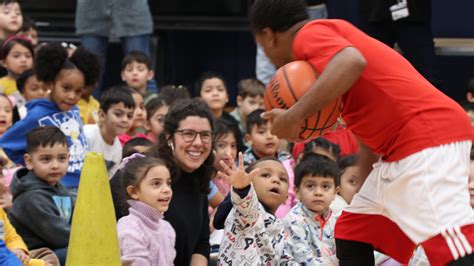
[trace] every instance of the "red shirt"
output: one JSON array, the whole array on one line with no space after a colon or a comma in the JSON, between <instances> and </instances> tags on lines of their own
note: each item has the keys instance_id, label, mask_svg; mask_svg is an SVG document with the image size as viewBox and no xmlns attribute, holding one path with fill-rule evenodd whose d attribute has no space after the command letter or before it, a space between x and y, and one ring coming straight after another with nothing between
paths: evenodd
<instances>
[{"instance_id":1,"label":"red shirt","mask_svg":"<svg viewBox=\"0 0 474 266\"><path fill-rule=\"evenodd\" d=\"M391 48L370 37L346 21L340 20L317 20L307 24L299 31L295 37L292 48L296 59L310 62L321 74L332 57L346 47L355 47L363 56L368 64L359 79L342 97L344 105L342 112L342 116L348 128L366 144L374 153L382 155L385 161L397 161L407 156L423 149L453 142L473 139L473 133L468 117L462 108L454 101L435 88L403 57Z\"/></svg>"},{"instance_id":2,"label":"red shirt","mask_svg":"<svg viewBox=\"0 0 474 266\"><path fill-rule=\"evenodd\" d=\"M340 149L340 156L343 157L348 155L357 154L359 150L359 148L357 140L353 133L349 130L340 126L339 126L333 131L329 131L325 133L322 137L331 142L338 145ZM312 140L307 140L309 141L299 142L294 144L292 152L293 158L297 158L300 153L304 151L304 145L308 142Z\"/></svg>"},{"instance_id":3,"label":"red shirt","mask_svg":"<svg viewBox=\"0 0 474 266\"><path fill-rule=\"evenodd\" d=\"M142 133L138 133L133 137L125 133L125 134L118 136L120 142L122 146L122 147L130 140L134 138L143 138L148 139L147 135L146 135ZM154 141L152 140L151 140L152 142Z\"/></svg>"},{"instance_id":4,"label":"red shirt","mask_svg":"<svg viewBox=\"0 0 474 266\"><path fill-rule=\"evenodd\" d=\"M349 130L345 128L339 127L337 128L333 131L329 131L322 136L324 138L333 143L337 144L340 148L340 156L343 157L348 155L355 154L359 152L359 148L357 140L353 133Z\"/></svg>"}]
</instances>

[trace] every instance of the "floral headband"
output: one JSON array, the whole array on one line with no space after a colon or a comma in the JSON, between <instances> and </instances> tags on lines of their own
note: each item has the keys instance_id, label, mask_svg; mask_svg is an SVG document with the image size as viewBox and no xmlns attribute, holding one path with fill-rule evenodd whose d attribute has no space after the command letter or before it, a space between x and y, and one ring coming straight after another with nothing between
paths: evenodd
<instances>
[{"instance_id":1,"label":"floral headband","mask_svg":"<svg viewBox=\"0 0 474 266\"><path fill-rule=\"evenodd\" d=\"M126 167L127 164L134 160L138 158L142 158L146 157L146 156L140 153L135 153L123 159L120 165L119 166L118 170L121 170Z\"/></svg>"}]
</instances>

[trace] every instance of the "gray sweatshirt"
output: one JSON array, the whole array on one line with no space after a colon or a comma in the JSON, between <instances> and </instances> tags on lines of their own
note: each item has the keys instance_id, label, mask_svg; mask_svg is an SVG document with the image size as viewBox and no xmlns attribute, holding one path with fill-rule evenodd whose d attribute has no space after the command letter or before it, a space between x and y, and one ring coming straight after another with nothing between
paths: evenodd
<instances>
[{"instance_id":1,"label":"gray sweatshirt","mask_svg":"<svg viewBox=\"0 0 474 266\"><path fill-rule=\"evenodd\" d=\"M17 171L14 176L10 186L10 190L13 196L13 205L8 215L8 217L18 233L27 245L29 249L34 249L43 247L47 247L53 249L63 248L68 246L70 230L70 222L75 199L63 185L58 182L54 187L38 178L33 172L24 168Z\"/></svg>"}]
</instances>

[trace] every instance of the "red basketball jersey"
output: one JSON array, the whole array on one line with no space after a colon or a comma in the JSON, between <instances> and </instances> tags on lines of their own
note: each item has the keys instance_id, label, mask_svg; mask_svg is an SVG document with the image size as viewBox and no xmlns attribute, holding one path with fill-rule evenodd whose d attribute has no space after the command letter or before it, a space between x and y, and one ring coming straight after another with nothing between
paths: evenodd
<instances>
[{"instance_id":1,"label":"red basketball jersey","mask_svg":"<svg viewBox=\"0 0 474 266\"><path fill-rule=\"evenodd\" d=\"M340 20L316 20L305 25L295 36L292 49L296 60L307 60L316 68L319 73L323 72L328 63L338 52L347 47L354 47L364 56L367 65L360 78L342 97L344 106L341 114L349 129L377 154L382 155L385 161L396 161L423 149L457 141L473 139L473 131L466 113L458 104L431 85L405 58L391 48L364 33L346 21Z\"/></svg>"}]
</instances>

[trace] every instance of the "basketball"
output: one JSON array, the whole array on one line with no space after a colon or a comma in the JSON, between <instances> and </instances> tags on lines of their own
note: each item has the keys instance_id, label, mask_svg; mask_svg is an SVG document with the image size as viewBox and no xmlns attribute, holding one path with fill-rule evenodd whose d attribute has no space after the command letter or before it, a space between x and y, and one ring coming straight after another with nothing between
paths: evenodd
<instances>
[{"instance_id":1,"label":"basketball","mask_svg":"<svg viewBox=\"0 0 474 266\"><path fill-rule=\"evenodd\" d=\"M266 110L270 110L274 108L278 108L287 109L297 102L310 88L316 81L318 77L318 73L311 64L305 61L294 61L279 68L274 76L266 87L264 95L264 102ZM322 135L333 127L337 121L341 107L341 99L337 98L315 114L304 121L298 134L298 137L303 140L313 139Z\"/></svg>"}]
</instances>

